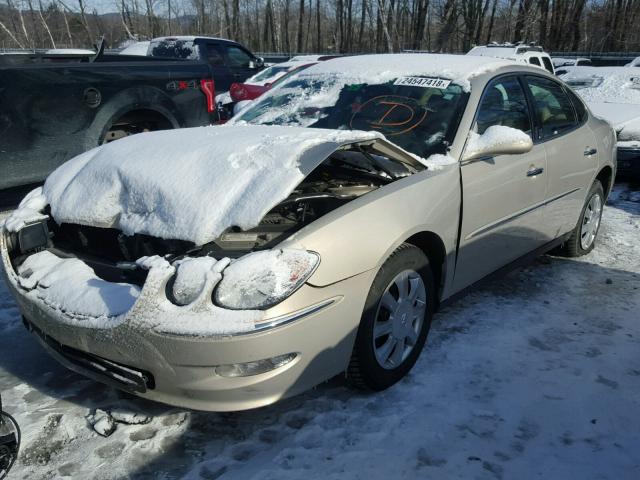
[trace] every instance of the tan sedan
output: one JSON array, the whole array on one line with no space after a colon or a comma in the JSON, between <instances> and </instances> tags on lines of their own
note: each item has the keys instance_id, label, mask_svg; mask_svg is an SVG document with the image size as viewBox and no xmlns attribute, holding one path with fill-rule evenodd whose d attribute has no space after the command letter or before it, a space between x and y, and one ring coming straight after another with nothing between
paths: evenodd
<instances>
[{"instance_id":1,"label":"tan sedan","mask_svg":"<svg viewBox=\"0 0 640 480\"><path fill-rule=\"evenodd\" d=\"M606 123L594 117L570 88L540 69L501 60L445 55L401 54L338 58L309 68L242 111L231 125L141 134L100 147L67 162L49 177L44 187L31 193L4 225L0 244L5 276L29 328L53 356L73 370L141 396L171 404L206 410L238 410L258 407L301 392L342 372L358 387L381 391L409 373L425 345L432 316L439 306L491 274L528 257L557 247L573 257L593 250L603 207L615 175L615 134Z\"/></svg>"}]
</instances>

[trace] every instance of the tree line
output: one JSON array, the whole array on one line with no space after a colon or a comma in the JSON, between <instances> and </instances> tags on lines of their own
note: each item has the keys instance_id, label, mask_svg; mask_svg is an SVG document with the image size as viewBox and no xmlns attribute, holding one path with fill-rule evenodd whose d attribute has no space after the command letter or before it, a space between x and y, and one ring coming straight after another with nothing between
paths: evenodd
<instances>
[{"instance_id":1,"label":"tree line","mask_svg":"<svg viewBox=\"0 0 640 480\"><path fill-rule=\"evenodd\" d=\"M102 36L113 49L130 42L168 35L208 35L234 39L259 52L302 53L306 52L329 53L389 52L420 50L439 52L465 52L474 45L495 42L536 42L549 51L640 51L640 0L238 0L0 0L0 49L67 48L91 47Z\"/></svg>"}]
</instances>

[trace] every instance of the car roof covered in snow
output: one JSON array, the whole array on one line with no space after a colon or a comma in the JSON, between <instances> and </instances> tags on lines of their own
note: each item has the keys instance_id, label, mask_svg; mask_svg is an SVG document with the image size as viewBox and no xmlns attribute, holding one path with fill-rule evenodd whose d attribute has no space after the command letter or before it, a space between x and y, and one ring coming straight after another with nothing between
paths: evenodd
<instances>
[{"instance_id":1,"label":"car roof covered in snow","mask_svg":"<svg viewBox=\"0 0 640 480\"><path fill-rule=\"evenodd\" d=\"M503 67L523 68L521 64L506 59L478 57L472 57L461 55L441 54L404 53L402 54L376 54L352 56L337 58L318 63L301 72L299 76L312 76L328 74L357 79L365 83L373 84L386 82L402 76L422 76L442 78L448 79L468 90L470 86L470 80L476 76L495 71Z\"/></svg>"}]
</instances>

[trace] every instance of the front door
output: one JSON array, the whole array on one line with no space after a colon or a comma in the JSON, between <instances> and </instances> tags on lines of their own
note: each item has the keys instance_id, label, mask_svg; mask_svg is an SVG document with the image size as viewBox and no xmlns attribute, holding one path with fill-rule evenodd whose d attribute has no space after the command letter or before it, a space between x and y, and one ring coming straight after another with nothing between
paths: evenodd
<instances>
[{"instance_id":1,"label":"front door","mask_svg":"<svg viewBox=\"0 0 640 480\"><path fill-rule=\"evenodd\" d=\"M461 163L463 206L460 245L455 269L454 289L458 291L543 244L542 227L546 185L547 163L545 145L535 145L529 153L517 155L500 155L489 158L476 159ZM483 94L476 117L475 130L479 135L492 125L501 125L516 128L532 135L531 117L525 93L518 78L512 75L499 77L490 83Z\"/></svg>"},{"instance_id":2,"label":"front door","mask_svg":"<svg viewBox=\"0 0 640 480\"><path fill-rule=\"evenodd\" d=\"M210 65L213 73L215 85L215 90L217 95L228 91L231 84L235 81L231 70L225 63L225 52L221 44L214 42L208 42L200 46L205 50L202 53L205 61Z\"/></svg>"},{"instance_id":3,"label":"front door","mask_svg":"<svg viewBox=\"0 0 640 480\"><path fill-rule=\"evenodd\" d=\"M224 45L226 63L230 70L234 78L233 82L241 83L259 71L259 69L254 66L255 59L252 55L242 48L232 45Z\"/></svg>"}]
</instances>

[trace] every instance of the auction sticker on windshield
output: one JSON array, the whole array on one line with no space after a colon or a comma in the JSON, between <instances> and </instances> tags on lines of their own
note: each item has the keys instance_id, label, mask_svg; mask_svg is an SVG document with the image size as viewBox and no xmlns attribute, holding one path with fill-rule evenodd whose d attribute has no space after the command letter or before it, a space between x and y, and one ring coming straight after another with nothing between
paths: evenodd
<instances>
[{"instance_id":1,"label":"auction sticker on windshield","mask_svg":"<svg viewBox=\"0 0 640 480\"><path fill-rule=\"evenodd\" d=\"M394 85L411 86L426 88L431 88L446 89L450 85L451 81L446 79L426 77L400 77L395 80Z\"/></svg>"}]
</instances>

